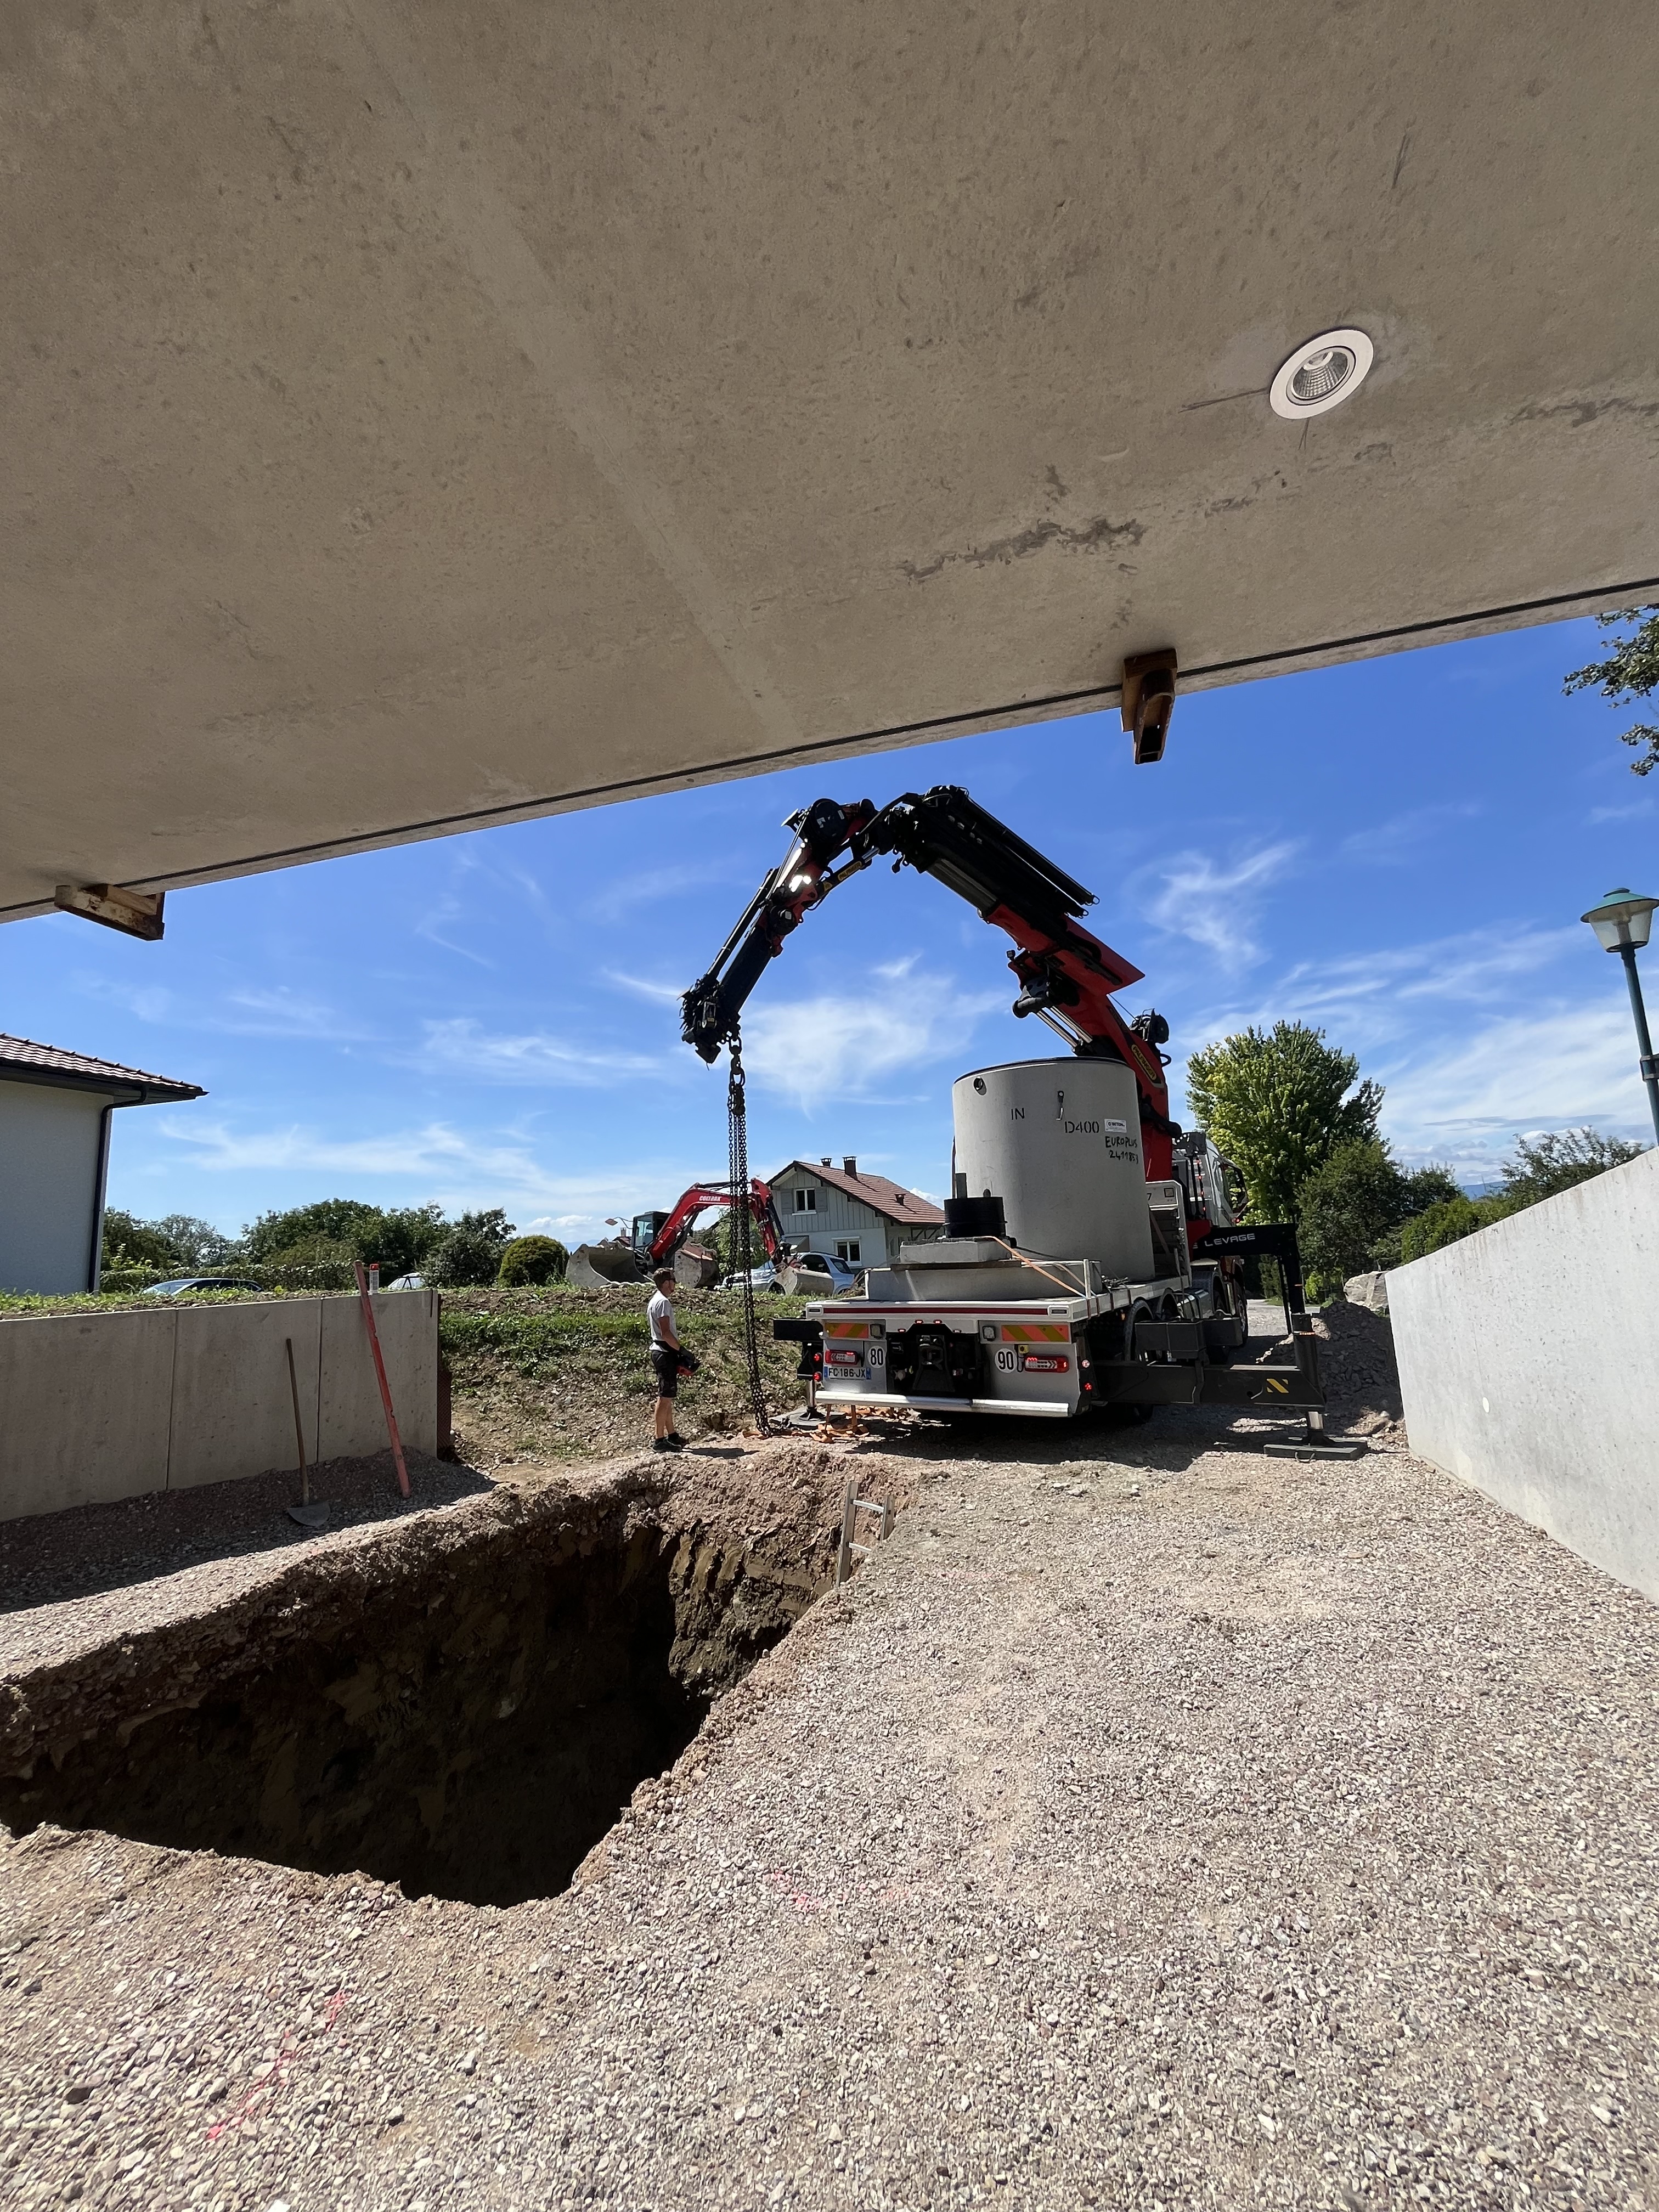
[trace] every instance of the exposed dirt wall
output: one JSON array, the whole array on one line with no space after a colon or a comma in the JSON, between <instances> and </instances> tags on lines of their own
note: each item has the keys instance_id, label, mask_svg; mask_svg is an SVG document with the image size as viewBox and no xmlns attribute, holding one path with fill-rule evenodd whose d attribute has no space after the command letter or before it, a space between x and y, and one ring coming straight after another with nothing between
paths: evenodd
<instances>
[{"instance_id":1,"label":"exposed dirt wall","mask_svg":"<svg viewBox=\"0 0 1659 2212\"><path fill-rule=\"evenodd\" d=\"M562 1484L496 1492L378 1529L348 1548L312 1551L227 1605L179 1619L0 1684L0 1820L21 1832L46 1819L66 1827L102 1826L148 1841L274 1859L321 1872L360 1869L422 1891L500 1905L559 1890L642 1778L672 1764L716 1698L778 1641L830 1577L838 1485L830 1454L786 1445L744 1461L627 1470L585 1490Z\"/></svg>"}]
</instances>

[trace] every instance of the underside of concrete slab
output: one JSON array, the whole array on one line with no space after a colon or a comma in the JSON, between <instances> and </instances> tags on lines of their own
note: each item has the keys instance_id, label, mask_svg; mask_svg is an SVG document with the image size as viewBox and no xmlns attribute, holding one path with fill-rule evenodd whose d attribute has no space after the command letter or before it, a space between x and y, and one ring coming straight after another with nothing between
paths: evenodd
<instances>
[{"instance_id":1,"label":"underside of concrete slab","mask_svg":"<svg viewBox=\"0 0 1659 2212\"><path fill-rule=\"evenodd\" d=\"M1540 0L1237 8L950 7L540 6L529 0L331 0L220 12L155 0L46 0L8 20L0 120L11 209L0 252L8 308L0 606L10 774L0 842L0 913L42 911L58 881L175 885L706 780L1112 704L1124 654L1173 644L1188 684L1217 683L1619 604L1659 588L1649 473L1659 413L1649 89L1659 21L1637 0L1561 17ZM1370 335L1376 366L1351 401L1300 425L1272 412L1266 387L1295 345L1338 324Z\"/></svg>"}]
</instances>

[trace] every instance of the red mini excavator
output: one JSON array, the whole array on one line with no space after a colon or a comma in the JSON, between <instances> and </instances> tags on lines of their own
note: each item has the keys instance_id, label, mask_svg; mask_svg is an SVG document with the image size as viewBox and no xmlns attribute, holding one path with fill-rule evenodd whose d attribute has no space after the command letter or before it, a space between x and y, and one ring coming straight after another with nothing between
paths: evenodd
<instances>
[{"instance_id":1,"label":"red mini excavator","mask_svg":"<svg viewBox=\"0 0 1659 2212\"><path fill-rule=\"evenodd\" d=\"M669 1263L690 1236L697 1218L707 1210L728 1208L732 1202L730 1183L720 1182L693 1185L684 1193L670 1212L638 1215L633 1218L631 1244L644 1273ZM785 1250L783 1233L769 1186L758 1178L751 1178L748 1208L760 1235L768 1259L776 1265Z\"/></svg>"},{"instance_id":2,"label":"red mini excavator","mask_svg":"<svg viewBox=\"0 0 1659 2212\"><path fill-rule=\"evenodd\" d=\"M645 1212L632 1218L629 1236L598 1245L581 1245L570 1256L568 1279L582 1285L591 1277L599 1283L625 1283L641 1280L662 1266L670 1265L687 1241L699 1216L708 1210L732 1206L732 1185L723 1181L696 1184L684 1192L671 1211ZM786 1250L782 1231L769 1186L757 1177L750 1182L748 1207L769 1259L777 1264Z\"/></svg>"}]
</instances>

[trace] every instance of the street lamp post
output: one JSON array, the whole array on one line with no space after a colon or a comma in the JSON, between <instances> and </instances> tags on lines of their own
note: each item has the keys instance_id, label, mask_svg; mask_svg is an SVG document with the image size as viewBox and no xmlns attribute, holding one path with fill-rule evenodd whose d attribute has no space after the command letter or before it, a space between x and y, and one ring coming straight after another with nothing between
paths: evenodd
<instances>
[{"instance_id":1,"label":"street lamp post","mask_svg":"<svg viewBox=\"0 0 1659 2212\"><path fill-rule=\"evenodd\" d=\"M1656 1143L1659 1139L1659 1066L1656 1063L1637 967L1636 951L1648 945L1654 912L1659 899L1636 896L1622 886L1607 893L1602 903L1584 914L1582 919L1593 927L1604 951L1619 953L1624 962L1638 1042L1640 1073L1648 1092Z\"/></svg>"}]
</instances>

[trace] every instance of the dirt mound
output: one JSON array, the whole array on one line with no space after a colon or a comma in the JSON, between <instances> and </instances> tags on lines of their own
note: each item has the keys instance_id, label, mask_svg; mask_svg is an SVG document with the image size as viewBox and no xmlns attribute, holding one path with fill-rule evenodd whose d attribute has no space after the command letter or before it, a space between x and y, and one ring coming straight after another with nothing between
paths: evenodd
<instances>
[{"instance_id":1,"label":"dirt mound","mask_svg":"<svg viewBox=\"0 0 1659 2212\"><path fill-rule=\"evenodd\" d=\"M510 1463L592 1460L627 1453L649 1441L653 1387L647 1360L648 1283L584 1291L562 1285L532 1290L480 1290L444 1295L440 1340L453 1376L453 1419L459 1455L487 1471ZM747 1424L748 1395L741 1301L735 1294L681 1288L675 1304L680 1337L702 1364L681 1382L678 1425L688 1437L733 1436ZM769 1404L779 1413L802 1403L805 1386L797 1376L799 1346L772 1342L772 1320L804 1310L800 1301L769 1296L759 1304L760 1349Z\"/></svg>"}]
</instances>

